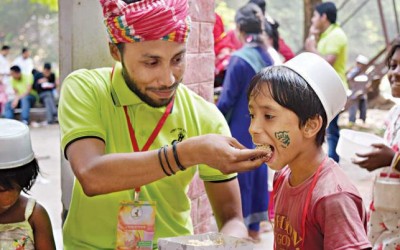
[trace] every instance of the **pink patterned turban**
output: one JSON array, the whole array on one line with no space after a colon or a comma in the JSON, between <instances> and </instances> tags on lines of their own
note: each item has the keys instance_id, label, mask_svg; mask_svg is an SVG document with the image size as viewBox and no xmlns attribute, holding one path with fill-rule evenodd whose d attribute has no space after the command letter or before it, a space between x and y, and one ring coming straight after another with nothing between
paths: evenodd
<instances>
[{"instance_id":1,"label":"pink patterned turban","mask_svg":"<svg viewBox=\"0 0 400 250\"><path fill-rule=\"evenodd\" d=\"M144 0L128 4L121 0L100 0L103 10L104 19L110 39L112 43L128 43L153 40L163 40L179 42L186 42L190 29L190 25L191 21L188 15L188 7L187 0Z\"/></svg>"}]
</instances>

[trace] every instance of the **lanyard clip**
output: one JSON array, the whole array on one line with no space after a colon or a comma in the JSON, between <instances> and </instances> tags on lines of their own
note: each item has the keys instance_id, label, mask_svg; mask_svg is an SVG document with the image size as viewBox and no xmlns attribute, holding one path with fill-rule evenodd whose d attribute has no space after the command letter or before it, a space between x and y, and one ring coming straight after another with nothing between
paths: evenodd
<instances>
[{"instance_id":1,"label":"lanyard clip","mask_svg":"<svg viewBox=\"0 0 400 250\"><path fill-rule=\"evenodd\" d=\"M134 194L134 202L139 202L140 188L140 187L136 188L135 187Z\"/></svg>"}]
</instances>

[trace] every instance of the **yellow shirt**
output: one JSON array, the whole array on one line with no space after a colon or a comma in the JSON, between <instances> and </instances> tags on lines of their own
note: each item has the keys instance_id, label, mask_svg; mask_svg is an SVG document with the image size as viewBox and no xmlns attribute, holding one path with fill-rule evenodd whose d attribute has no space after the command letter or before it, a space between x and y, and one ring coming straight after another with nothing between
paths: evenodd
<instances>
[{"instance_id":1,"label":"yellow shirt","mask_svg":"<svg viewBox=\"0 0 400 250\"><path fill-rule=\"evenodd\" d=\"M320 39L317 46L317 50L324 56L329 55L336 55L336 60L333 66L336 71L341 78L346 89L348 89L348 86L346 76L347 52L348 42L347 37L344 32L338 24L331 24L326 31L321 34Z\"/></svg>"}]
</instances>

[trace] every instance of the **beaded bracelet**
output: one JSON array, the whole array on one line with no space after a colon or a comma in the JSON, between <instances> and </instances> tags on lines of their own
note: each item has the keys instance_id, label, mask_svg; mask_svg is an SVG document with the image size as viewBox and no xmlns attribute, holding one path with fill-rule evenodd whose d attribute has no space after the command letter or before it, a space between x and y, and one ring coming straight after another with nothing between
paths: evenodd
<instances>
[{"instance_id":1,"label":"beaded bracelet","mask_svg":"<svg viewBox=\"0 0 400 250\"><path fill-rule=\"evenodd\" d=\"M175 173L172 168L170 164L168 159L167 150L168 146L167 145L163 147L164 154L167 164L168 168L170 169L171 173L172 174L174 175Z\"/></svg>"},{"instance_id":2,"label":"beaded bracelet","mask_svg":"<svg viewBox=\"0 0 400 250\"><path fill-rule=\"evenodd\" d=\"M173 144L173 153L175 161L179 169L183 171L187 169L180 163L179 158L177 152L176 145L178 142L179 141L174 141Z\"/></svg>"},{"instance_id":3,"label":"beaded bracelet","mask_svg":"<svg viewBox=\"0 0 400 250\"><path fill-rule=\"evenodd\" d=\"M164 166L162 162L161 155L161 151L164 147L165 146L161 147L158 151L158 157L160 165L162 169L165 174L165 175L169 176L172 174L170 174L166 171Z\"/></svg>"}]
</instances>

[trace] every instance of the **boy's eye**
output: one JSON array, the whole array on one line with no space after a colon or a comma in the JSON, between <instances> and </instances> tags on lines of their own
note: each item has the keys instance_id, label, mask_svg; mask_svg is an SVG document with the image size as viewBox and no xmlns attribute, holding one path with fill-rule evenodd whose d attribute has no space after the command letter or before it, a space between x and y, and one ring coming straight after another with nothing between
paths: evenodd
<instances>
[{"instance_id":1,"label":"boy's eye","mask_svg":"<svg viewBox=\"0 0 400 250\"><path fill-rule=\"evenodd\" d=\"M274 116L266 114L264 117L269 120L272 119L273 119Z\"/></svg>"},{"instance_id":2,"label":"boy's eye","mask_svg":"<svg viewBox=\"0 0 400 250\"><path fill-rule=\"evenodd\" d=\"M254 117L254 115L250 113L249 115L250 119L253 119Z\"/></svg>"}]
</instances>

